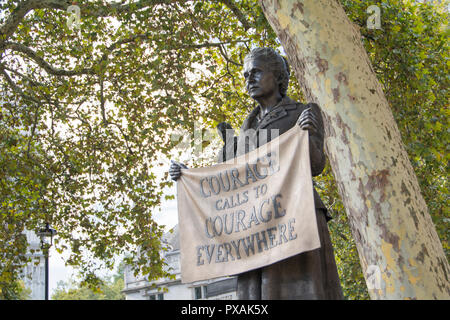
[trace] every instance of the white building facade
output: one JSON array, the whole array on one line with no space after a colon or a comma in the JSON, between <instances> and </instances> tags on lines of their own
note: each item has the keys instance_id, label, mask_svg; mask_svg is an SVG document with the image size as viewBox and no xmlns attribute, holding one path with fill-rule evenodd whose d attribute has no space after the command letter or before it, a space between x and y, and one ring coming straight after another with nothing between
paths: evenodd
<instances>
[{"instance_id":1,"label":"white building facade","mask_svg":"<svg viewBox=\"0 0 450 320\"><path fill-rule=\"evenodd\" d=\"M164 278L149 282L146 277L140 276L134 276L131 266L125 266L124 277L124 290L122 291L125 295L127 300L233 300L237 299L236 292L237 279L234 277L225 277L191 283L181 283L180 257L178 227L176 226L172 234L167 234L163 237L163 241L167 243L171 249L165 253L165 259L171 271L175 276L175 279Z\"/></svg>"},{"instance_id":2,"label":"white building facade","mask_svg":"<svg viewBox=\"0 0 450 320\"><path fill-rule=\"evenodd\" d=\"M40 248L40 239L34 231L25 230L25 234L27 238L29 244L26 256L32 260L24 267L22 275L22 279L24 282L25 286L31 290L30 299L33 300L45 300L45 259L41 249Z\"/></svg>"}]
</instances>

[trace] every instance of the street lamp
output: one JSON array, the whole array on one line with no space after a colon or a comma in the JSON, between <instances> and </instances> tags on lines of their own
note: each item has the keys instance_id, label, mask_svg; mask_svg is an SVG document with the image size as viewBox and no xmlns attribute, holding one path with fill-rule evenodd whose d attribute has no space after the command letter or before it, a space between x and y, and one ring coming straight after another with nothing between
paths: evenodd
<instances>
[{"instance_id":1,"label":"street lamp","mask_svg":"<svg viewBox=\"0 0 450 320\"><path fill-rule=\"evenodd\" d=\"M56 230L51 228L48 222L47 224L46 222L45 229L43 229L39 230L38 235L40 237L41 241L41 248L44 254L45 260L45 300L49 300L48 297L49 272L48 262L49 254L49 250L52 245L53 240L53 236L57 233Z\"/></svg>"}]
</instances>

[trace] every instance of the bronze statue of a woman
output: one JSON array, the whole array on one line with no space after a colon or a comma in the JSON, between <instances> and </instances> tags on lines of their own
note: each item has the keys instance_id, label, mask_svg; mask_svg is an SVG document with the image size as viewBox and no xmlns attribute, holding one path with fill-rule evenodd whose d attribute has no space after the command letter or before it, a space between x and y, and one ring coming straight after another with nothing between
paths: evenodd
<instances>
[{"instance_id":1,"label":"bronze statue of a woman","mask_svg":"<svg viewBox=\"0 0 450 320\"><path fill-rule=\"evenodd\" d=\"M289 67L287 61L271 48L255 48L247 55L244 61L244 76L248 93L258 104L244 121L239 135L244 136L246 130L254 129L257 135L259 131L265 130L278 129L280 135L287 131L297 124L303 129L309 131L309 142L311 170L313 176L317 176L322 172L325 165L325 155L323 151L324 130L322 117L318 105L314 103L302 104L293 100L286 95L289 81ZM238 275L237 295L239 299L344 299L338 275L327 224L329 217L327 209L314 189L314 200L321 247L315 250L297 255L270 265L243 273ZM236 145L239 138L225 139L222 133L225 144L220 157L223 161L239 155L239 149ZM181 168L187 168L182 164L173 161L169 172L172 180L177 180L181 174ZM220 131L230 126L222 123L218 126ZM264 142L270 141L272 137L268 136ZM255 145L259 147L258 138Z\"/></svg>"}]
</instances>

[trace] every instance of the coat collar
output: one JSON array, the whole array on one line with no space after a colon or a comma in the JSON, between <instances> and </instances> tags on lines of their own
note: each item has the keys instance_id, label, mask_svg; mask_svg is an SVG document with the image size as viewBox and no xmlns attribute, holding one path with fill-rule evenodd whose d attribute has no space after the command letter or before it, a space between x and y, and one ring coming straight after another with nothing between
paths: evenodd
<instances>
[{"instance_id":1,"label":"coat collar","mask_svg":"<svg viewBox=\"0 0 450 320\"><path fill-rule=\"evenodd\" d=\"M258 116L260 112L260 107L259 105L254 108L249 115L244 121L241 127L241 132L245 131L253 127L252 125L255 121L259 122L257 126L257 129L263 128L269 124L287 115L287 110L289 110L297 107L297 102L287 96L285 96L280 103L275 106L259 121L258 120Z\"/></svg>"}]
</instances>

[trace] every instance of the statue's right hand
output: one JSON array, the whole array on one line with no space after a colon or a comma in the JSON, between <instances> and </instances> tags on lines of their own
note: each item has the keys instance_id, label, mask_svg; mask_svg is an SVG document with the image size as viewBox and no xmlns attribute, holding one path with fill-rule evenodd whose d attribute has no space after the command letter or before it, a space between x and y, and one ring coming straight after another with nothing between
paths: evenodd
<instances>
[{"instance_id":1,"label":"statue's right hand","mask_svg":"<svg viewBox=\"0 0 450 320\"><path fill-rule=\"evenodd\" d=\"M227 137L227 130L228 132L228 138L229 136L233 137L234 135L234 131L232 127L229 123L225 122L222 122L218 124L216 128L217 128L218 132L222 139L224 143L226 143Z\"/></svg>"},{"instance_id":2,"label":"statue's right hand","mask_svg":"<svg viewBox=\"0 0 450 320\"><path fill-rule=\"evenodd\" d=\"M171 165L169 171L170 178L174 181L178 180L178 179L181 175L181 169L187 169L188 167L182 163L172 160L171 161Z\"/></svg>"}]
</instances>

